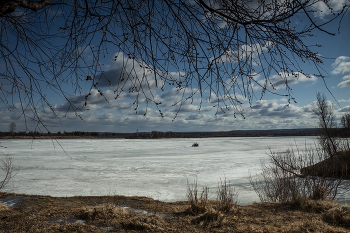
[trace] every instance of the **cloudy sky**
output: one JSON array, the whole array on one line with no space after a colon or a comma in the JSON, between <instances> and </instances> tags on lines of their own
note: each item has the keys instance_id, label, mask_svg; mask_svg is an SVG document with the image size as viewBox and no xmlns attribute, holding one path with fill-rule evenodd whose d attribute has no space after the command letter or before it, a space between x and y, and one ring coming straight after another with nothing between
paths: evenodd
<instances>
[{"instance_id":1,"label":"cloudy sky","mask_svg":"<svg viewBox=\"0 0 350 233\"><path fill-rule=\"evenodd\" d=\"M242 103L240 109L243 116L233 110L235 106L228 103L228 109L221 109L217 107L218 99L205 90L201 96L198 92L186 101L181 97L190 95L190 90L178 90L172 86L166 86L163 90L153 82L141 83L144 88L151 90L157 105L140 96L135 104L138 92L119 91L123 61L127 60L126 55L116 51L107 57L104 75L109 79L101 79L98 85L103 91L102 97L97 89L91 89L86 107L84 105L91 83L87 82L77 94L66 99L59 95L52 93L50 89L44 90L51 105L55 112L55 117L48 108L41 109L44 123L51 132L64 131L130 132L155 130L162 131L223 131L253 129L279 129L312 128L317 126L317 120L312 110L318 92L324 93L329 101L334 105L338 119L344 114L350 112L350 32L348 28L350 21L350 13L345 14L339 35L337 29L334 25L327 29L337 34L334 36L315 31L310 43L323 45L316 50L325 58L322 67L327 76L323 79L314 75L318 73L314 66L306 63L301 67L304 73L311 76L307 77L301 73L294 73L288 81L296 101L289 104L286 97L270 94L266 94L263 99L259 101L259 88L255 86L256 96L252 98L251 105L244 95L238 95L234 97ZM35 125L31 124L29 119L25 125L19 101L9 108L0 103L0 131L8 131L10 122L15 122L19 131L35 129ZM284 83L277 74L271 73L270 80L276 89L277 93L285 91ZM132 72L143 72L141 68L133 68L131 62L124 66ZM321 19L329 14L327 9L315 16ZM74 104L79 108L76 112L71 109L67 100ZM148 80L152 80L152 73L147 73ZM255 78L259 83L259 74ZM174 72L173 76L180 75ZM131 83L125 83L127 87ZM119 98L115 99L117 93Z\"/></svg>"}]
</instances>

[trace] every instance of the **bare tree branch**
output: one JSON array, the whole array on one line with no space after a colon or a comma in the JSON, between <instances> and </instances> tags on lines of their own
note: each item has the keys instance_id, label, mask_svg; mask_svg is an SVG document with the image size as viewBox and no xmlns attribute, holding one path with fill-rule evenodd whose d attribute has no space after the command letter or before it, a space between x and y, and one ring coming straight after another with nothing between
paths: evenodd
<instances>
[{"instance_id":1,"label":"bare tree branch","mask_svg":"<svg viewBox=\"0 0 350 233\"><path fill-rule=\"evenodd\" d=\"M41 125L45 125L44 116L52 113L57 119L61 119L43 92L46 88L67 101L67 112L73 111L78 117L80 112L89 108L89 101L92 92L96 91L107 100L103 92L108 88L114 91L116 100L125 92L134 97L134 108L136 112L141 102L147 105L152 102L163 116L162 110L168 110L156 98L158 93L170 87L177 91L181 99L170 104L179 112L185 101L192 101L196 95L200 95L201 99L200 107L207 101L214 104L218 111L230 111L243 117L241 95L251 106L254 100L262 99L267 92L287 97L290 102L295 100L290 87L291 77L297 79L299 74L310 78L313 76L302 71L300 64L308 62L321 71L322 58L315 49L318 45L305 44L305 40L312 36L313 29L333 34L322 27L328 23L339 23L349 8L347 3L339 13L329 15L326 20L315 18L314 13L320 11L315 6L318 2L330 7L329 1L310 0L258 1L198 0L194 1L156 0L103 1L81 0L45 0L39 1L14 0L0 2L0 59L4 67L0 71L0 100L9 109L14 108L16 101L20 101L23 117L31 119ZM279 76L285 90L278 89L271 80L271 76L276 74ZM75 102L71 96L85 95L85 102ZM106 64L110 65L114 57L116 67L106 69ZM303 28L292 21L302 22ZM318 77L325 77L320 71Z\"/></svg>"},{"instance_id":2,"label":"bare tree branch","mask_svg":"<svg viewBox=\"0 0 350 233\"><path fill-rule=\"evenodd\" d=\"M1 2L0 0L0 17L1 17L7 14L14 12L18 6L29 9L33 11L37 11L43 8L49 4L50 3L55 1L53 0L43 0L39 1L19 0L14 0L10 1L6 0L2 0Z\"/></svg>"}]
</instances>

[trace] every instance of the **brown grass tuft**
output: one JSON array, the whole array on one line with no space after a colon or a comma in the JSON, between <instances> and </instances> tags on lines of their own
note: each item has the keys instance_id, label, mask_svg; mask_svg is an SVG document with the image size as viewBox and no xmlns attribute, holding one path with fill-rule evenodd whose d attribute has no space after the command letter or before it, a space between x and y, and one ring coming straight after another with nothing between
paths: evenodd
<instances>
[{"instance_id":1,"label":"brown grass tuft","mask_svg":"<svg viewBox=\"0 0 350 233\"><path fill-rule=\"evenodd\" d=\"M86 220L93 220L91 221L97 220L101 220L119 218L124 218L133 215L134 213L127 209L115 207L113 204L108 204L104 205L85 207L80 210L78 214L79 217Z\"/></svg>"},{"instance_id":2,"label":"brown grass tuft","mask_svg":"<svg viewBox=\"0 0 350 233\"><path fill-rule=\"evenodd\" d=\"M200 195L200 197L198 193L197 180L195 180L193 184L188 184L187 187L187 200L189 201L190 205L189 209L188 209L193 215L197 215L206 212L210 206L208 202L209 188L206 186L204 186L202 191Z\"/></svg>"},{"instance_id":3,"label":"brown grass tuft","mask_svg":"<svg viewBox=\"0 0 350 233\"><path fill-rule=\"evenodd\" d=\"M127 219L122 222L121 221L122 226L132 230L147 231L164 231L165 220L157 215L147 215L145 216L136 216Z\"/></svg>"},{"instance_id":4,"label":"brown grass tuft","mask_svg":"<svg viewBox=\"0 0 350 233\"><path fill-rule=\"evenodd\" d=\"M282 232L294 233L311 232L325 232L329 233L334 232L340 233L341 232L347 232L346 230L340 229L335 229L331 226L328 225L321 220L319 219L314 219L310 217L308 218L302 219L299 221L297 221L284 228Z\"/></svg>"},{"instance_id":5,"label":"brown grass tuft","mask_svg":"<svg viewBox=\"0 0 350 233\"><path fill-rule=\"evenodd\" d=\"M0 204L0 211L10 210L8 209L10 208L5 205L1 203Z\"/></svg>"},{"instance_id":6,"label":"brown grass tuft","mask_svg":"<svg viewBox=\"0 0 350 233\"><path fill-rule=\"evenodd\" d=\"M101 231L95 226L77 223L69 223L63 222L65 223L56 223L44 226L35 225L25 231L26 232L30 232L41 233L46 232L44 233L51 232L68 232L87 233L85 232L94 233L101 233Z\"/></svg>"},{"instance_id":7,"label":"brown grass tuft","mask_svg":"<svg viewBox=\"0 0 350 233\"><path fill-rule=\"evenodd\" d=\"M226 177L223 182L222 180L221 180L217 190L217 202L218 200L217 208L219 211L228 212L232 210L233 208L237 203L238 192L235 192L234 188L232 187L231 187L230 183L226 181Z\"/></svg>"},{"instance_id":8,"label":"brown grass tuft","mask_svg":"<svg viewBox=\"0 0 350 233\"><path fill-rule=\"evenodd\" d=\"M350 206L338 206L340 207L335 207L331 209L328 210L323 216L324 221L331 223L336 223L334 224L342 225L348 227L350 227Z\"/></svg>"},{"instance_id":9,"label":"brown grass tuft","mask_svg":"<svg viewBox=\"0 0 350 233\"><path fill-rule=\"evenodd\" d=\"M298 197L289 203L293 208L302 210L303 211L317 213L321 213L333 208L340 206L339 204L334 201L326 199L322 200L320 199L316 200L312 200L308 198L305 196L301 197Z\"/></svg>"},{"instance_id":10,"label":"brown grass tuft","mask_svg":"<svg viewBox=\"0 0 350 233\"><path fill-rule=\"evenodd\" d=\"M210 223L215 222L220 223L221 226L224 221L224 214L219 211L212 208L210 208L204 213L199 215L194 218L193 218L191 222L195 224L206 225L207 225Z\"/></svg>"}]
</instances>

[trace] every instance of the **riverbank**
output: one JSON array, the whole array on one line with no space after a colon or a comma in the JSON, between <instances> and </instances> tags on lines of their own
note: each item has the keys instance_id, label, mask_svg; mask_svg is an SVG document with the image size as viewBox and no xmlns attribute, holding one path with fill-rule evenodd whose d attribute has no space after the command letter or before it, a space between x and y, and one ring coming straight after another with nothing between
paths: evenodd
<instances>
[{"instance_id":1,"label":"riverbank","mask_svg":"<svg viewBox=\"0 0 350 233\"><path fill-rule=\"evenodd\" d=\"M350 221L349 209L343 210L339 204L327 201L314 201L306 202L302 205L273 203L257 203L247 206L234 206L229 212L221 212L216 210L217 201L210 201L210 208L204 213L193 215L189 210L189 202L163 202L144 197L109 196L77 197L61 197L22 195L10 193L0 193L0 221L0 229L4 232L192 232L318 232L350 232Z\"/></svg>"}]
</instances>

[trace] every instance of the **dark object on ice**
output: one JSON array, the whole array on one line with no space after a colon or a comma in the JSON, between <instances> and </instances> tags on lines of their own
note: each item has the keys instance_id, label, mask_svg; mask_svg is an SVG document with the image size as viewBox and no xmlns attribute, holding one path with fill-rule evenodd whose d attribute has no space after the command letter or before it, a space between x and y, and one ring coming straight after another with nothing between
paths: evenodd
<instances>
[{"instance_id":1,"label":"dark object on ice","mask_svg":"<svg viewBox=\"0 0 350 233\"><path fill-rule=\"evenodd\" d=\"M193 144L192 143L192 147L198 147L199 145L197 142Z\"/></svg>"}]
</instances>

